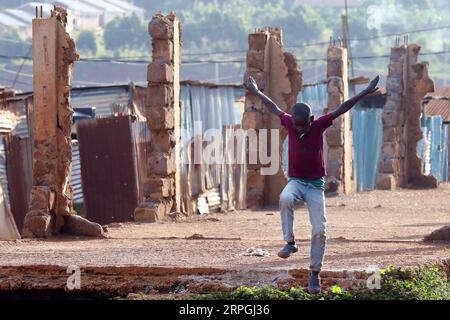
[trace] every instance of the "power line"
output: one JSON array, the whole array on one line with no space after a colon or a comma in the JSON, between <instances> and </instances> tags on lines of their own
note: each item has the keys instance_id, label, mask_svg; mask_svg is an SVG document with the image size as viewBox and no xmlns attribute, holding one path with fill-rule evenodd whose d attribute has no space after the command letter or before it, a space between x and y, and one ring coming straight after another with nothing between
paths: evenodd
<instances>
[{"instance_id":1,"label":"power line","mask_svg":"<svg viewBox=\"0 0 450 320\"><path fill-rule=\"evenodd\" d=\"M125 63L147 64L151 62L150 60L133 60L130 58L118 58L110 57L108 58L82 58L77 61L80 62L95 62L118 63ZM219 64L242 63L246 61L244 59L234 60L213 60L186 60L182 61L182 64ZM370 55L366 56L355 56L350 59L352 60L363 60L372 59L389 58L391 55ZM4 59L13 60L17 59L32 60L32 58L28 56L20 56L0 55L0 59ZM304 62L308 62L327 61L327 58L312 58L308 59L302 58L297 59L300 63ZM434 55L449 54L450 50L448 51L426 52L419 53L419 55L426 56Z\"/></svg>"},{"instance_id":2,"label":"power line","mask_svg":"<svg viewBox=\"0 0 450 320\"><path fill-rule=\"evenodd\" d=\"M450 25L444 26L425 28L408 31L404 32L387 34L368 37L362 38L353 38L347 40L350 42L356 42L369 41L373 40L398 36L406 34L426 32L446 29L450 29ZM239 53L244 53L248 50L240 49L239 50L219 51L214 51L194 53L190 52L182 55L189 56L193 56L212 55L216 54ZM328 41L318 41L320 42L302 43L303 44L286 45L285 48L299 48L317 46L328 45L331 43Z\"/></svg>"},{"instance_id":3,"label":"power line","mask_svg":"<svg viewBox=\"0 0 450 320\"><path fill-rule=\"evenodd\" d=\"M445 26L440 26L434 27L424 28L401 32L380 35L368 37L358 38L353 38L347 40L350 42L356 42L369 41L379 39L386 38L408 34L435 31L439 30L450 29L450 24ZM245 53L248 51L245 49L238 49L234 50L213 51L201 52L188 52L183 54L183 56L199 56L221 54L226 54ZM300 48L316 46L329 45L330 41L320 41L318 42L304 43L300 44L286 45L285 48ZM31 45L31 43L5 38L0 37L0 41L1 40ZM141 56L142 57L129 57L132 59L146 58ZM101 57L97 59L103 59Z\"/></svg>"}]
</instances>

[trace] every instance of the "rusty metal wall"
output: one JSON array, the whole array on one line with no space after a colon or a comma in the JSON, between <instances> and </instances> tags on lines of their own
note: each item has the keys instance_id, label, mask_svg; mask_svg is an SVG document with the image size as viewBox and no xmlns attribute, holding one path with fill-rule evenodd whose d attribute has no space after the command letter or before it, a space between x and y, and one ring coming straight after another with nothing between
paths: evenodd
<instances>
[{"instance_id":1,"label":"rusty metal wall","mask_svg":"<svg viewBox=\"0 0 450 320\"><path fill-rule=\"evenodd\" d=\"M138 183L136 171L135 150L132 138L132 128L130 116L113 117L79 121L77 129L78 136L82 178L82 186L87 217L91 220L101 224L115 222L132 221L134 209L138 206Z\"/></svg>"},{"instance_id":2,"label":"rusty metal wall","mask_svg":"<svg viewBox=\"0 0 450 320\"><path fill-rule=\"evenodd\" d=\"M136 151L136 168L138 183L138 194L139 202L145 201L144 190L144 183L147 179L148 174L151 170L150 163L149 161L151 148L150 147L150 139L151 133L146 121L136 121L132 123L132 138L134 142L134 146Z\"/></svg>"},{"instance_id":3,"label":"rusty metal wall","mask_svg":"<svg viewBox=\"0 0 450 320\"><path fill-rule=\"evenodd\" d=\"M18 229L22 231L23 222L28 209L28 205L31 188L31 171L30 169L31 163L28 162L26 140L22 140L19 136L13 135L9 135L5 137L6 160L6 164L9 192L9 200L12 213Z\"/></svg>"}]
</instances>

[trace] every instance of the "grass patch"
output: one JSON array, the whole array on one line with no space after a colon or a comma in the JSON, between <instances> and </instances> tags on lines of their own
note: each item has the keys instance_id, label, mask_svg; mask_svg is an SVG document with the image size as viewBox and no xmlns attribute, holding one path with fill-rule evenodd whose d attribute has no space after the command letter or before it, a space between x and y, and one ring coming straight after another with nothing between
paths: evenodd
<instances>
[{"instance_id":1,"label":"grass patch","mask_svg":"<svg viewBox=\"0 0 450 320\"><path fill-rule=\"evenodd\" d=\"M391 266L380 271L381 277L381 289L359 289L347 291L337 286L332 287L318 295L313 295L301 288L292 288L286 291L280 290L270 286L260 287L250 287L242 286L230 292L220 292L199 296L198 299L205 300L450 300L450 284L445 273L436 266L431 266L419 268L410 268L402 269Z\"/></svg>"}]
</instances>

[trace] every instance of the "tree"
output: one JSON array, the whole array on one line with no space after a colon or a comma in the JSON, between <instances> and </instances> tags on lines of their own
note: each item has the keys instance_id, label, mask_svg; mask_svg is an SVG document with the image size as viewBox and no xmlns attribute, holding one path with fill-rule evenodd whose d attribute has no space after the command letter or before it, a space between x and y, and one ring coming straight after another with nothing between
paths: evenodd
<instances>
[{"instance_id":1,"label":"tree","mask_svg":"<svg viewBox=\"0 0 450 320\"><path fill-rule=\"evenodd\" d=\"M17 30L13 28L6 28L0 31L0 55L25 56L30 53L31 39L29 44L21 38Z\"/></svg>"},{"instance_id":2,"label":"tree","mask_svg":"<svg viewBox=\"0 0 450 320\"><path fill-rule=\"evenodd\" d=\"M105 26L103 36L104 42L106 49L111 50L117 53L119 51L125 49L149 49L150 45L150 40L147 29L147 25L143 23L137 15L134 12L133 15L117 18L111 21Z\"/></svg>"},{"instance_id":3,"label":"tree","mask_svg":"<svg viewBox=\"0 0 450 320\"><path fill-rule=\"evenodd\" d=\"M76 40L76 47L81 51L89 52L95 55L97 51L97 47L96 38L94 32L86 30L80 32Z\"/></svg>"}]
</instances>

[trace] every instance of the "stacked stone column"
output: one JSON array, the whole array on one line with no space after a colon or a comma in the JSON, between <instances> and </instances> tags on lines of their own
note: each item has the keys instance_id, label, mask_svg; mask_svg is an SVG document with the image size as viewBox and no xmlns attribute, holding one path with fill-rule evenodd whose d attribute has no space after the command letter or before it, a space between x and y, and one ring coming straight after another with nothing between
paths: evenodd
<instances>
[{"instance_id":1,"label":"stacked stone column","mask_svg":"<svg viewBox=\"0 0 450 320\"><path fill-rule=\"evenodd\" d=\"M70 91L70 83L73 63L78 57L73 40L66 31L67 14L64 9L56 7L49 18L37 18L32 20L33 36L34 109L33 114L33 184L29 209L24 221L23 236L28 237L43 237L50 236L53 232L59 233L64 224L64 217L73 214L72 199L72 188L70 183L71 165L71 140L72 112L69 99Z\"/></svg>"},{"instance_id":2,"label":"stacked stone column","mask_svg":"<svg viewBox=\"0 0 450 320\"><path fill-rule=\"evenodd\" d=\"M333 121L333 125L325 131L325 138L328 146L328 150L326 158L326 192L329 194L349 194L354 191L353 166L353 149L350 112L348 112ZM343 47L330 46L327 52L327 86L328 98L327 107L325 113L335 111L348 97L348 66L347 49Z\"/></svg>"},{"instance_id":3,"label":"stacked stone column","mask_svg":"<svg viewBox=\"0 0 450 320\"><path fill-rule=\"evenodd\" d=\"M402 101L404 93L405 69L407 50L406 46L391 48L390 61L388 68L388 74L386 84L387 97L382 116L383 126L383 138L379 172L381 173L377 182L377 187L381 189L393 189L403 184L405 180L405 160L405 145L402 143L404 131L404 120L402 106Z\"/></svg>"},{"instance_id":4,"label":"stacked stone column","mask_svg":"<svg viewBox=\"0 0 450 320\"><path fill-rule=\"evenodd\" d=\"M249 49L247 53L247 69L244 76L244 82L250 75L254 78L260 90L270 97L282 110L288 111L297 100L298 94L302 86L302 73L294 55L283 50L282 37L282 30L278 28L268 28L258 30L248 36ZM261 174L262 165L258 159L258 164L249 164L247 172L247 207L256 209L268 204L278 204L279 195L286 183L286 178L281 168L282 160L282 146L287 134L284 129L280 131L278 149L271 145L271 129L281 129L280 119L268 111L259 98L252 94L246 92L245 101L245 109L242 122L244 130L253 130L259 136L259 130L267 129L267 145L262 145L260 140L256 147L266 149L262 152L277 152L280 160L277 174L265 176ZM250 145L249 150L256 146ZM269 163L263 166L270 166Z\"/></svg>"},{"instance_id":5,"label":"stacked stone column","mask_svg":"<svg viewBox=\"0 0 450 320\"><path fill-rule=\"evenodd\" d=\"M179 96L180 87L179 83L181 39L180 34L180 24L173 12L166 16L159 13L154 15L148 26L149 33L152 38L152 63L148 65L147 75L148 85L146 115L147 121L151 134L150 156L148 162L147 180L144 184L144 194L145 200L135 211L135 220L153 222L174 210L180 211L181 200L180 165L180 146L181 115Z\"/></svg>"},{"instance_id":6,"label":"stacked stone column","mask_svg":"<svg viewBox=\"0 0 450 320\"><path fill-rule=\"evenodd\" d=\"M416 44L409 44L407 50L408 80L406 84L405 109L405 134L407 143L405 148L406 160L406 164L407 186L416 187L437 187L437 180L432 176L424 176L422 173L422 162L417 153L417 142L423 138L420 123L420 117L422 110L422 105L423 97L429 92L434 92L434 83L429 77L428 70L429 66L429 62L418 62L418 57L421 47Z\"/></svg>"},{"instance_id":7,"label":"stacked stone column","mask_svg":"<svg viewBox=\"0 0 450 320\"><path fill-rule=\"evenodd\" d=\"M425 93L434 91L434 83L428 76L428 62L417 63L420 46L413 44L409 45L405 44L391 49L389 69L386 86L387 98L382 117L383 125L383 138L377 186L380 189L394 189L398 187L419 186L433 186L437 183L432 176L423 176L421 170L421 162L417 154L417 143L422 137L420 126L421 102Z\"/></svg>"},{"instance_id":8,"label":"stacked stone column","mask_svg":"<svg viewBox=\"0 0 450 320\"><path fill-rule=\"evenodd\" d=\"M266 67L269 56L268 49L268 42L270 35L269 31L265 30L260 32L249 34L248 38L249 50L247 53L247 69L244 78L244 82L250 75L254 78L260 90L266 92L267 76ZM247 190L246 203L248 208L259 208L263 206L264 202L265 176L260 174L261 165L259 161L256 163L249 163L247 167ZM243 130L253 130L257 135L259 129L263 129L265 125L263 116L264 112L264 107L260 99L254 95L247 92L245 98L245 108L242 121ZM249 146L249 151L255 145Z\"/></svg>"}]
</instances>

